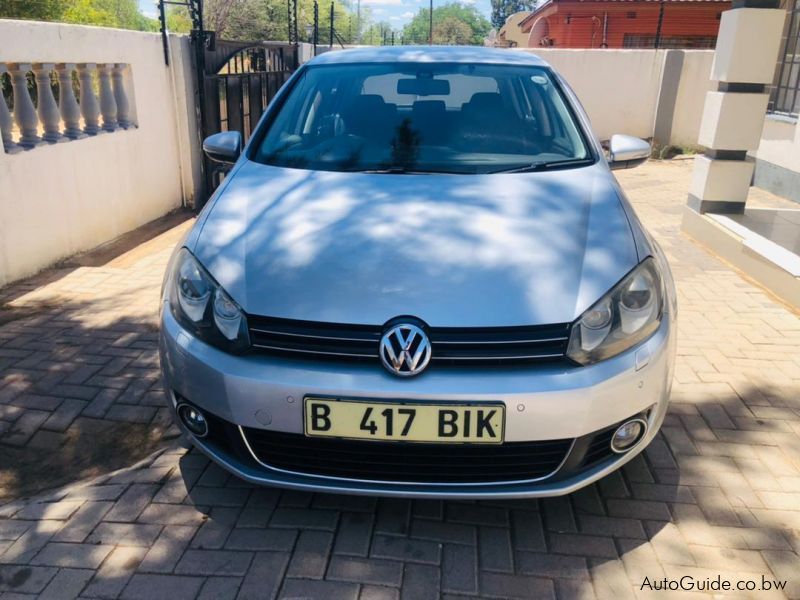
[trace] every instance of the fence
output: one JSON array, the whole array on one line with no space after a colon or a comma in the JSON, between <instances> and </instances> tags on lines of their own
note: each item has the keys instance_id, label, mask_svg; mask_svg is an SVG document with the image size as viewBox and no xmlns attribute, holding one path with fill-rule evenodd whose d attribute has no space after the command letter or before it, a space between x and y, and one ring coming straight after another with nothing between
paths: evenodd
<instances>
[{"instance_id":1,"label":"fence","mask_svg":"<svg viewBox=\"0 0 800 600\"><path fill-rule=\"evenodd\" d=\"M0 83L3 93L0 97L0 132L4 149L7 154L13 154L45 144L59 143L136 127L136 116L128 98L131 85L130 67L125 63L0 63Z\"/></svg>"},{"instance_id":2,"label":"fence","mask_svg":"<svg viewBox=\"0 0 800 600\"><path fill-rule=\"evenodd\" d=\"M28 275L64 257L104 243L194 199L200 152L194 125L194 105L189 44L187 37L173 37L168 41L173 55L172 68L165 67L161 38L156 34L61 24L0 20L0 70L4 92L0 105L0 128L3 144L0 167L0 284Z\"/></svg>"}]
</instances>

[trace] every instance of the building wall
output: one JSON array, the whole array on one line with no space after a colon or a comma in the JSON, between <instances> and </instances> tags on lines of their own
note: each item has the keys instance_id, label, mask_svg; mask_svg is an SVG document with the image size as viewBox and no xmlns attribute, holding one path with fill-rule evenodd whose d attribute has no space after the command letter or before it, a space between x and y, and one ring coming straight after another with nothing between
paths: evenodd
<instances>
[{"instance_id":1,"label":"building wall","mask_svg":"<svg viewBox=\"0 0 800 600\"><path fill-rule=\"evenodd\" d=\"M129 100L135 108L138 127L67 142L42 146L14 154L6 154L0 145L0 285L31 274L68 255L97 246L192 201L199 168L197 136L194 126L193 86L188 37L171 37L172 69L165 66L160 34L61 24L0 20L0 63L128 63L130 70Z\"/></svg>"},{"instance_id":2,"label":"building wall","mask_svg":"<svg viewBox=\"0 0 800 600\"><path fill-rule=\"evenodd\" d=\"M528 35L522 32L518 24L527 17L531 13L528 11L522 11L513 14L508 17L505 23L500 29L497 37L502 46L507 47L525 47L527 44Z\"/></svg>"},{"instance_id":3,"label":"building wall","mask_svg":"<svg viewBox=\"0 0 800 600\"><path fill-rule=\"evenodd\" d=\"M527 45L532 48L541 46L542 35L546 28L548 41L554 48L614 48L633 47L625 45L625 35L637 36L641 47L651 47L658 27L660 4L656 2L598 2L561 2L551 4L540 11L531 23L543 17L548 27L534 26ZM670 43L672 39L692 37L703 38L715 38L719 29L719 14L731 6L730 2L697 2L665 3L661 31L661 47L678 47Z\"/></svg>"},{"instance_id":4,"label":"building wall","mask_svg":"<svg viewBox=\"0 0 800 600\"><path fill-rule=\"evenodd\" d=\"M579 97L591 120L595 132L600 139L607 139L616 132L649 139L654 137L656 123L667 121L667 135L660 143L696 145L705 94L711 88L710 75L713 50L577 50L550 48L512 50L530 52L539 55L561 73ZM677 73L672 67L665 71L665 61L669 53L679 53L681 60ZM675 95L674 102L668 103L663 101L662 86Z\"/></svg>"}]
</instances>

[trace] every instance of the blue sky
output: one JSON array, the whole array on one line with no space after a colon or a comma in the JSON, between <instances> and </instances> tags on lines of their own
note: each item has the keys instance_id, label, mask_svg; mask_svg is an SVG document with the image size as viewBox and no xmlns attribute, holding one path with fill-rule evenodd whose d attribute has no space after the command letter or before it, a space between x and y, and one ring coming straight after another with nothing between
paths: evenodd
<instances>
[{"instance_id":1,"label":"blue sky","mask_svg":"<svg viewBox=\"0 0 800 600\"><path fill-rule=\"evenodd\" d=\"M371 8L375 21L388 21L395 27L401 27L411 19L421 6L427 8L429 0L362 0L362 6L368 6ZM474 4L488 19L491 11L489 0L461 0L464 4ZM444 0L434 0L434 7Z\"/></svg>"},{"instance_id":2,"label":"blue sky","mask_svg":"<svg viewBox=\"0 0 800 600\"><path fill-rule=\"evenodd\" d=\"M139 10L145 15L152 18L157 18L157 13L156 4L154 0L139 0Z\"/></svg>"},{"instance_id":3,"label":"blue sky","mask_svg":"<svg viewBox=\"0 0 800 600\"><path fill-rule=\"evenodd\" d=\"M421 6L427 6L429 0L362 0L362 7L367 6L371 7L375 21L386 21L391 23L393 27L400 28L411 19ZM148 16L155 18L157 14L154 0L139 0L140 11ZM474 4L488 19L491 11L489 0L460 0L465 3ZM444 0L433 0L435 5ZM355 4L356 0L350 0Z\"/></svg>"}]
</instances>

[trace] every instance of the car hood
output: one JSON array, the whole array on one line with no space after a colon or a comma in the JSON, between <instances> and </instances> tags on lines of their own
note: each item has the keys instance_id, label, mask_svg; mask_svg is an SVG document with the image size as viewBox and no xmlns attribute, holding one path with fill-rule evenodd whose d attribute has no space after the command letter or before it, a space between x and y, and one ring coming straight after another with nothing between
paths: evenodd
<instances>
[{"instance_id":1,"label":"car hood","mask_svg":"<svg viewBox=\"0 0 800 600\"><path fill-rule=\"evenodd\" d=\"M190 248L211 274L249 314L316 321L377 325L399 316L414 316L433 326L505 326L572 322L638 263L631 227L614 188L613 177L604 165L548 172L484 175L401 175L325 172L278 168L247 161L236 170L200 224Z\"/></svg>"}]
</instances>

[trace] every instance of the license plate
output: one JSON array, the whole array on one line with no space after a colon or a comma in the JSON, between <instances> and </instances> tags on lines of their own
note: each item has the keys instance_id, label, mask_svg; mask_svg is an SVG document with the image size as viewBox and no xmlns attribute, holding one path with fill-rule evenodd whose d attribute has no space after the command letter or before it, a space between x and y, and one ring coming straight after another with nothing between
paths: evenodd
<instances>
[{"instance_id":1,"label":"license plate","mask_svg":"<svg viewBox=\"0 0 800 600\"><path fill-rule=\"evenodd\" d=\"M391 403L307 397L304 400L304 427L306 436L415 442L456 443L502 443L504 435L505 407L502 403L491 404L458 403L443 404L417 403L411 402Z\"/></svg>"}]
</instances>

